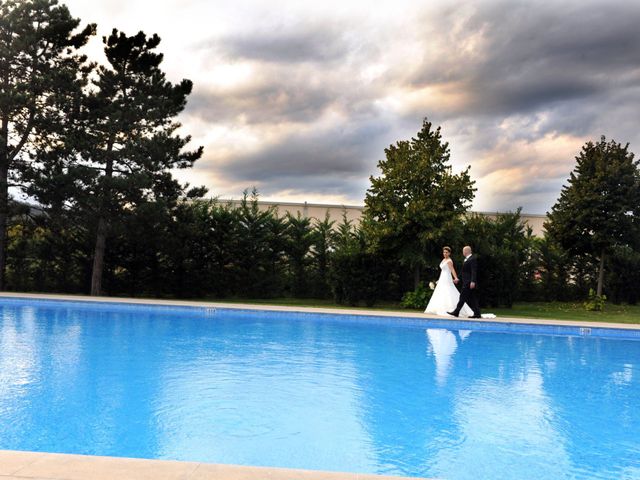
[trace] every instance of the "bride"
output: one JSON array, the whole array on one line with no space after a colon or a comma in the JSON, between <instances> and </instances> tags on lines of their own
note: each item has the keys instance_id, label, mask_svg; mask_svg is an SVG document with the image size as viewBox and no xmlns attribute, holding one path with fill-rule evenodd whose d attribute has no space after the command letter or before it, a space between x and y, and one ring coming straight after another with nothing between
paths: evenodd
<instances>
[{"instance_id":1,"label":"bride","mask_svg":"<svg viewBox=\"0 0 640 480\"><path fill-rule=\"evenodd\" d=\"M450 257L451 253L451 248L446 245L443 249L443 259L439 266L441 271L436 287L425 311L427 313L445 315L456 308L460 295L454 283L458 281L457 274L452 261ZM469 317L473 315L473 311L466 303L460 312L460 316L465 317Z\"/></svg>"}]
</instances>

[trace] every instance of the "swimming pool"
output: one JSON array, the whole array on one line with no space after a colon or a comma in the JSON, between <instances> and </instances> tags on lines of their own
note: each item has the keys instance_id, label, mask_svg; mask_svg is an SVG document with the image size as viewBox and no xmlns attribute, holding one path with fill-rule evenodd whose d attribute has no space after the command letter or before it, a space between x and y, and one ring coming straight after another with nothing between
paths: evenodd
<instances>
[{"instance_id":1,"label":"swimming pool","mask_svg":"<svg viewBox=\"0 0 640 480\"><path fill-rule=\"evenodd\" d=\"M25 450L135 457L459 479L500 478L562 479L567 478L640 479L640 333L603 329L544 328L532 326L254 311L3 299L0 303L0 449Z\"/></svg>"}]
</instances>

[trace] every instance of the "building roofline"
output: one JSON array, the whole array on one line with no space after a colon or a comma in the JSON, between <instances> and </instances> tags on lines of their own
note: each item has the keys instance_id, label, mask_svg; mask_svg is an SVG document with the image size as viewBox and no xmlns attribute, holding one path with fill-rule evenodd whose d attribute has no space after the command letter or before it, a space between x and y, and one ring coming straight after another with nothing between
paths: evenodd
<instances>
[{"instance_id":1,"label":"building roofline","mask_svg":"<svg viewBox=\"0 0 640 480\"><path fill-rule=\"evenodd\" d=\"M277 206L304 207L327 208L339 208L354 209L364 211L365 205L331 204L301 202L262 200L258 200L258 203L267 204L271 204ZM475 213L483 215L498 215L508 213L514 213L514 211L480 211L472 210L468 213ZM546 214L531 213L521 212L521 216L541 218L547 218ZM242 199L230 199L214 198L218 203L240 202Z\"/></svg>"},{"instance_id":2,"label":"building roofline","mask_svg":"<svg viewBox=\"0 0 640 480\"><path fill-rule=\"evenodd\" d=\"M475 213L483 215L502 215L508 213L516 213L513 211L478 211L472 210L471 213ZM542 218L547 218L547 214L543 214L531 213L521 212L521 216L533 217Z\"/></svg>"},{"instance_id":3,"label":"building roofline","mask_svg":"<svg viewBox=\"0 0 640 480\"><path fill-rule=\"evenodd\" d=\"M324 208L340 208L355 209L364 210L364 205L335 204L312 203L306 202L275 201L271 200L258 200L258 203L278 205L287 206L313 207ZM220 198L216 199L213 199L220 203L236 202L240 202L242 199L224 199Z\"/></svg>"}]
</instances>

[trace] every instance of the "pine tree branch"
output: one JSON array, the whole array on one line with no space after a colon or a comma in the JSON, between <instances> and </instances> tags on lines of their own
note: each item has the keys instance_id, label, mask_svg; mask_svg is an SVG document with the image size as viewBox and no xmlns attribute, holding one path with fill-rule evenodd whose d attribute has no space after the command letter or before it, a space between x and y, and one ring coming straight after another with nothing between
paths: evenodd
<instances>
[{"instance_id":1,"label":"pine tree branch","mask_svg":"<svg viewBox=\"0 0 640 480\"><path fill-rule=\"evenodd\" d=\"M29 117L27 121L27 124L21 138L19 142L16 146L8 156L8 162L11 162L18 154L22 149L27 141L33 127L33 122L35 118L35 108L31 108L29 113Z\"/></svg>"}]
</instances>

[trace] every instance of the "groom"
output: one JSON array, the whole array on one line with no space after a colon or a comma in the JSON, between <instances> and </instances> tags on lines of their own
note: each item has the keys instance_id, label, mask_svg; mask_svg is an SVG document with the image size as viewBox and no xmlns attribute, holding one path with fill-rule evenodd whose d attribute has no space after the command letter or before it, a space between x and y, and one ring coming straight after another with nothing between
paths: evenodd
<instances>
[{"instance_id":1,"label":"groom","mask_svg":"<svg viewBox=\"0 0 640 480\"><path fill-rule=\"evenodd\" d=\"M465 303L471 308L474 314L471 318L481 318L477 294L477 260L473 254L470 246L463 247L463 254L465 258L462 269L462 289L460 295L459 301L454 311L446 313L453 316L458 317L460 311Z\"/></svg>"}]
</instances>

